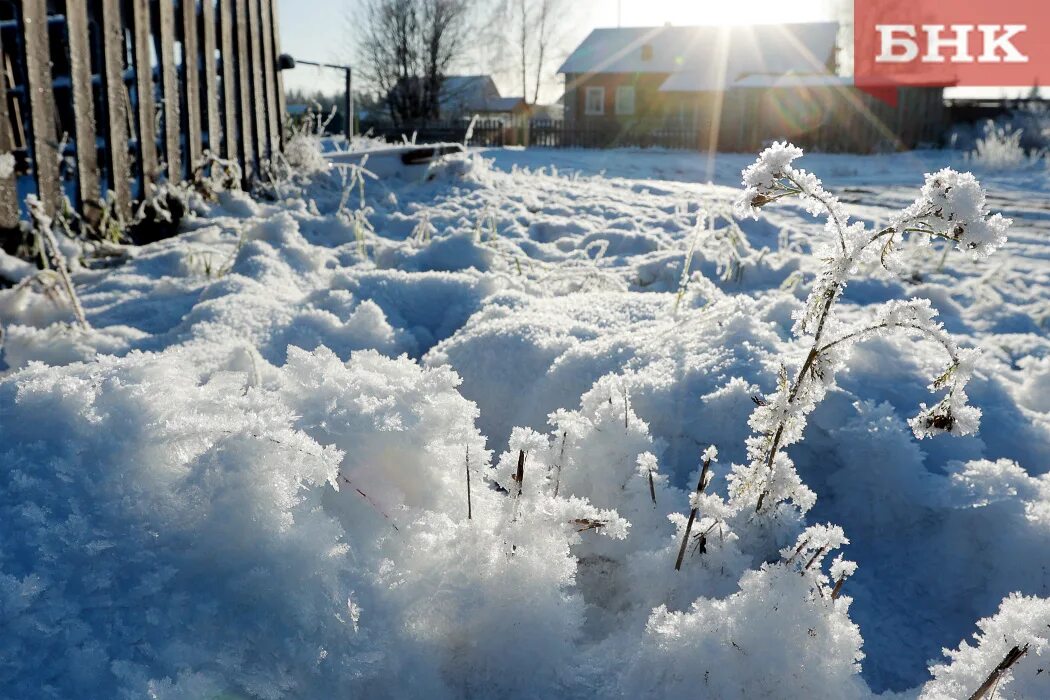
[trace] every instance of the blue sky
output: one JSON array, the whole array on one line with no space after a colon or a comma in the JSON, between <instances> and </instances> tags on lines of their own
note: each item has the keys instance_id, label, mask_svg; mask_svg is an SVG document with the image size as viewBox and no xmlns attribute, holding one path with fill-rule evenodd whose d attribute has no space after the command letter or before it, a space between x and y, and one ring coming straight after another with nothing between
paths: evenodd
<instances>
[{"instance_id":1,"label":"blue sky","mask_svg":"<svg viewBox=\"0 0 1050 700\"><path fill-rule=\"evenodd\" d=\"M551 70L556 70L558 61L581 41L592 28L603 26L617 26L618 18L624 26L655 26L670 22L676 25L752 21L759 17L764 22L787 21L810 21L830 18L830 0L807 0L789 5L781 0L750 0L746 2L725 2L721 0L569 0L575 8L575 15ZM292 56L315 61L353 64L351 16L360 10L362 0L279 0L282 50ZM286 87L339 92L343 90L343 78L340 72L301 67L284 75ZM477 0L484 4L494 0ZM469 72L469 62L464 71ZM505 91L510 87L500 85Z\"/></svg>"},{"instance_id":2,"label":"blue sky","mask_svg":"<svg viewBox=\"0 0 1050 700\"><path fill-rule=\"evenodd\" d=\"M667 23L686 25L726 22L799 22L835 19L834 4L845 0L807 0L797 3L788 3L780 0L584 0L568 0L575 10L561 46L551 62L550 71L556 70L559 60L566 55L595 27L617 26L618 20L625 26L655 26ZM278 0L282 51L300 59L353 65L354 55L351 25L353 15L361 12L362 0ZM343 92L343 76L341 72L303 66L284 74L286 87L337 93ZM1002 92L999 88L979 89L968 88L954 91L979 96L995 96ZM552 74L551 84L540 100L558 98L558 84ZM478 72L479 67L468 60L461 72ZM499 85L504 94L521 93L510 85ZM496 0L476 0L480 3L488 3ZM1011 89L1010 94L1024 94Z\"/></svg>"}]
</instances>

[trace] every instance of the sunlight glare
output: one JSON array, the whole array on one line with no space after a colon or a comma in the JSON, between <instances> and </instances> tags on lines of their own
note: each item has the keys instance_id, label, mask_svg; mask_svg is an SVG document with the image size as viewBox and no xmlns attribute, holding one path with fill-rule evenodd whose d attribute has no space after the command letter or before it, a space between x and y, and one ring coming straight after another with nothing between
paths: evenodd
<instances>
[{"instance_id":1,"label":"sunlight glare","mask_svg":"<svg viewBox=\"0 0 1050 700\"><path fill-rule=\"evenodd\" d=\"M622 26L656 26L668 23L677 26L728 24L799 22L826 20L829 14L828 2L820 0L791 4L778 0L739 0L733 3L722 0L605 0L603 10L611 7L613 14L611 23L615 26L617 10Z\"/></svg>"}]
</instances>

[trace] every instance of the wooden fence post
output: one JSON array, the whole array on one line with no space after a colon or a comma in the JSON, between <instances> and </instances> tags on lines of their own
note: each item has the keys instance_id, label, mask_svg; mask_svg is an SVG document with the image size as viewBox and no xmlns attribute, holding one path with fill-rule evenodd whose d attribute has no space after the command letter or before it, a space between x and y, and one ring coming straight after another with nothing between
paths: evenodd
<instances>
[{"instance_id":1,"label":"wooden fence post","mask_svg":"<svg viewBox=\"0 0 1050 700\"><path fill-rule=\"evenodd\" d=\"M258 0L247 0L249 41L247 53L242 52L242 58L250 61L250 77L252 112L255 151L260 161L265 157L269 157L268 119L263 84L263 73L260 30L260 21Z\"/></svg>"},{"instance_id":2,"label":"wooden fence post","mask_svg":"<svg viewBox=\"0 0 1050 700\"><path fill-rule=\"evenodd\" d=\"M283 76L281 71L275 71L275 88L277 95L276 103L278 126L278 145L283 147L283 128L286 111L285 97L283 85ZM270 5L272 26L271 39L273 46L274 61L280 55L279 46L279 25L277 3L268 0Z\"/></svg>"},{"instance_id":3,"label":"wooden fence post","mask_svg":"<svg viewBox=\"0 0 1050 700\"><path fill-rule=\"evenodd\" d=\"M89 30L86 5L75 0L67 0L65 10L75 130L78 205L81 212L91 220L99 213L97 208L100 195L98 175L98 164L91 63L89 49Z\"/></svg>"},{"instance_id":4,"label":"wooden fence post","mask_svg":"<svg viewBox=\"0 0 1050 700\"><path fill-rule=\"evenodd\" d=\"M174 59L174 44L175 40L174 21L174 4L172 0L162 0L158 3L159 13L159 56L163 101L165 156L167 164L167 176L169 181L176 182L182 180L179 104L178 79Z\"/></svg>"},{"instance_id":5,"label":"wooden fence post","mask_svg":"<svg viewBox=\"0 0 1050 700\"><path fill-rule=\"evenodd\" d=\"M272 20L272 5L271 0L260 0L261 9L260 13L264 86L266 102L268 145L270 157L280 149L280 122L278 117L275 84L276 73L275 64L276 59L274 51L276 45L273 37L274 27Z\"/></svg>"},{"instance_id":6,"label":"wooden fence post","mask_svg":"<svg viewBox=\"0 0 1050 700\"><path fill-rule=\"evenodd\" d=\"M237 145L240 120L237 87L236 65L233 60L235 55L233 19L233 0L219 0L221 57L223 98L224 134L222 156L228 159L238 159L239 149Z\"/></svg>"},{"instance_id":7,"label":"wooden fence post","mask_svg":"<svg viewBox=\"0 0 1050 700\"><path fill-rule=\"evenodd\" d=\"M181 0L182 58L182 95L185 105L182 127L186 150L186 164L187 176L191 178L193 170L202 156L202 145L200 97L200 66L199 45L197 35L197 0Z\"/></svg>"},{"instance_id":8,"label":"wooden fence post","mask_svg":"<svg viewBox=\"0 0 1050 700\"><path fill-rule=\"evenodd\" d=\"M56 110L53 92L48 33L46 0L22 0L22 12L25 47L25 62L33 138L33 165L38 195L47 213L53 213L61 202L59 158L55 119Z\"/></svg>"},{"instance_id":9,"label":"wooden fence post","mask_svg":"<svg viewBox=\"0 0 1050 700\"><path fill-rule=\"evenodd\" d=\"M203 72L205 92L205 106L207 117L208 149L214 155L219 155L220 129L215 52L216 48L216 26L215 22L216 10L214 0L202 0L201 10L202 26Z\"/></svg>"},{"instance_id":10,"label":"wooden fence post","mask_svg":"<svg viewBox=\"0 0 1050 700\"><path fill-rule=\"evenodd\" d=\"M152 28L149 0L132 0L133 57L136 80L136 126L138 134L138 144L140 187L140 197L147 197L149 185L155 183L158 172L158 158L156 138L154 80L150 49L150 39Z\"/></svg>"},{"instance_id":11,"label":"wooden fence post","mask_svg":"<svg viewBox=\"0 0 1050 700\"><path fill-rule=\"evenodd\" d=\"M121 0L102 0L103 79L107 121L107 134L108 188L114 192L115 202L119 211L124 215L130 211L131 199L129 178L130 174L128 153L127 104L124 80L125 58L125 38L121 13Z\"/></svg>"},{"instance_id":12,"label":"wooden fence post","mask_svg":"<svg viewBox=\"0 0 1050 700\"><path fill-rule=\"evenodd\" d=\"M249 81L249 74L248 21L246 0L235 0L234 13L232 24L236 29L236 38L238 98L238 111L240 116L238 150L245 180L250 181L255 174L254 160L256 152L253 145L254 138L252 120L251 91Z\"/></svg>"},{"instance_id":13,"label":"wooden fence post","mask_svg":"<svg viewBox=\"0 0 1050 700\"><path fill-rule=\"evenodd\" d=\"M19 220L19 205L17 197L17 188L15 172L5 177L0 177L0 230L17 228ZM14 137L8 110L7 84L6 71L0 66L0 153L11 153L14 149ZM0 37L0 64L2 64L5 55L3 50L2 37Z\"/></svg>"}]
</instances>

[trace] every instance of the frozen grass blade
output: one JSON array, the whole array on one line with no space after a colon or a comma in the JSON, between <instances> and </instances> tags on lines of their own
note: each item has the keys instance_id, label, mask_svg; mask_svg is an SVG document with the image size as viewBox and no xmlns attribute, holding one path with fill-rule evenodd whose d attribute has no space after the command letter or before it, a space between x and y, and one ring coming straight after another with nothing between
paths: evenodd
<instances>
[{"instance_id":1,"label":"frozen grass blade","mask_svg":"<svg viewBox=\"0 0 1050 700\"><path fill-rule=\"evenodd\" d=\"M54 263L63 286L67 294L77 323L84 330L90 330L90 326L86 318L83 308L75 291L66 260L59 247L52 228L52 219L44 211L42 203L36 196L31 195L26 198L26 204L34 223L34 229L37 233L41 255L49 255Z\"/></svg>"}]
</instances>

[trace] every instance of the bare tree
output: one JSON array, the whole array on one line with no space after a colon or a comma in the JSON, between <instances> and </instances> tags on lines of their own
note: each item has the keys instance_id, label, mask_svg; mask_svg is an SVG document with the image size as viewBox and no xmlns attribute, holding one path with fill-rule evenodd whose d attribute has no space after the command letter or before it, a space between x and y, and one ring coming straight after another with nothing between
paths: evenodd
<instances>
[{"instance_id":1,"label":"bare tree","mask_svg":"<svg viewBox=\"0 0 1050 700\"><path fill-rule=\"evenodd\" d=\"M529 57L530 41L530 36L532 32L532 20L529 11L530 0L517 0L518 20L518 32L520 67L521 77L522 95L523 99L527 99L528 92L527 83L527 66Z\"/></svg>"},{"instance_id":2,"label":"bare tree","mask_svg":"<svg viewBox=\"0 0 1050 700\"><path fill-rule=\"evenodd\" d=\"M538 103L540 89L550 50L559 37L560 20L564 20L566 0L534 0L536 5L534 37L534 44L536 52L535 79L532 104Z\"/></svg>"},{"instance_id":3,"label":"bare tree","mask_svg":"<svg viewBox=\"0 0 1050 700\"><path fill-rule=\"evenodd\" d=\"M450 67L465 54L469 34L470 0L366 0L364 22L360 24L359 41L364 77L387 97L387 106L394 121L400 123L439 117L441 84Z\"/></svg>"},{"instance_id":4,"label":"bare tree","mask_svg":"<svg viewBox=\"0 0 1050 700\"><path fill-rule=\"evenodd\" d=\"M526 101L537 102L545 79L551 54L571 24L566 18L570 5L568 0L506 0L495 6L490 24L503 27L504 37L504 46L513 45L516 56L514 71L521 87L521 95Z\"/></svg>"}]
</instances>

